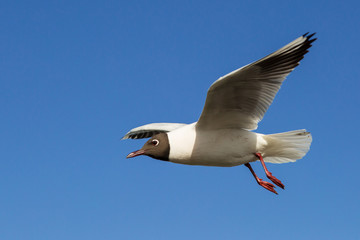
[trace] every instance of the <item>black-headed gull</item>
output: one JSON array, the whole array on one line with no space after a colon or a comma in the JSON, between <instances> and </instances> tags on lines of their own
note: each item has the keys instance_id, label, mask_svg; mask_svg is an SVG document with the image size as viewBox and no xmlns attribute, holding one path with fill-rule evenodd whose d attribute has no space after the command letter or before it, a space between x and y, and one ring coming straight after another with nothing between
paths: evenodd
<instances>
[{"instance_id":1,"label":"black-headed gull","mask_svg":"<svg viewBox=\"0 0 360 240\"><path fill-rule=\"evenodd\" d=\"M284 185L267 170L264 162L277 163L293 162L304 157L309 150L312 140L311 134L304 129L268 135L252 132L257 127L288 74L297 66L317 38L312 38L314 34L305 34L271 54L257 61L236 70L220 78L211 85L208 91L204 108L198 121L192 124L170 123L155 123L142 126L132 129L122 139L131 139L150 138L141 149L128 154L127 158L144 155L157 159L181 164L211 166L231 167L243 164L250 169L258 184L270 191L277 194L274 185L259 178L250 166L250 162L260 160L267 176L273 183L284 189Z\"/></svg>"}]
</instances>

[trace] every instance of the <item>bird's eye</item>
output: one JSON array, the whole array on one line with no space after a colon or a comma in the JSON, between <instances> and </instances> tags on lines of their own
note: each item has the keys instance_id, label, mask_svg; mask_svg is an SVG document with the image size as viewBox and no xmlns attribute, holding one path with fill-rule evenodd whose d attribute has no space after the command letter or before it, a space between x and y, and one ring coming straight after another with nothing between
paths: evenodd
<instances>
[{"instance_id":1,"label":"bird's eye","mask_svg":"<svg viewBox=\"0 0 360 240\"><path fill-rule=\"evenodd\" d=\"M155 139L150 142L155 146L157 146L159 144L159 140Z\"/></svg>"}]
</instances>

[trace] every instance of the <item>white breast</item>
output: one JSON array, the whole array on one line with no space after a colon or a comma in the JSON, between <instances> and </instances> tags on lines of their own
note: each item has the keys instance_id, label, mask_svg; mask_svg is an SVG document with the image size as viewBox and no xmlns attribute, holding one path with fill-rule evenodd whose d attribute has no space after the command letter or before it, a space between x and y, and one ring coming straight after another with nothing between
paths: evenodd
<instances>
[{"instance_id":1,"label":"white breast","mask_svg":"<svg viewBox=\"0 0 360 240\"><path fill-rule=\"evenodd\" d=\"M226 129L207 131L197 131L194 123L168 133L170 148L169 161L176 163L194 165L217 166L234 166L257 160L254 154L256 152L261 152L261 150L266 144L263 139L261 134L259 134L240 129Z\"/></svg>"},{"instance_id":2,"label":"white breast","mask_svg":"<svg viewBox=\"0 0 360 240\"><path fill-rule=\"evenodd\" d=\"M169 160L172 161L172 160L187 161L190 159L193 151L196 136L195 125L197 123L193 123L185 126L181 128L175 130L168 133L168 137L170 146Z\"/></svg>"}]
</instances>

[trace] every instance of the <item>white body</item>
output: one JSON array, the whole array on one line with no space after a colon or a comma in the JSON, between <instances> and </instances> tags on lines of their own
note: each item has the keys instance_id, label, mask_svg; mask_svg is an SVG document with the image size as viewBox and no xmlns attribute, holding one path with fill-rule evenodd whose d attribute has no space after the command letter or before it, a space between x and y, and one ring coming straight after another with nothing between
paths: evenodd
<instances>
[{"instance_id":1,"label":"white body","mask_svg":"<svg viewBox=\"0 0 360 240\"><path fill-rule=\"evenodd\" d=\"M309 149L311 142L311 135L304 130L300 130L278 134L266 135L256 133L241 129L198 130L195 122L170 132L168 134L170 149L169 159L171 162L190 165L217 166L228 167L240 165L258 160L254 153L261 153L265 161L275 163L293 162L303 157Z\"/></svg>"},{"instance_id":2,"label":"white body","mask_svg":"<svg viewBox=\"0 0 360 240\"><path fill-rule=\"evenodd\" d=\"M249 162L257 160L255 155L253 153L258 149L263 149L266 144L260 134L239 129L199 131L196 131L196 124L191 124L168 133L170 148L170 153L169 158L170 162L192 165L219 166L227 167L240 165Z\"/></svg>"}]
</instances>

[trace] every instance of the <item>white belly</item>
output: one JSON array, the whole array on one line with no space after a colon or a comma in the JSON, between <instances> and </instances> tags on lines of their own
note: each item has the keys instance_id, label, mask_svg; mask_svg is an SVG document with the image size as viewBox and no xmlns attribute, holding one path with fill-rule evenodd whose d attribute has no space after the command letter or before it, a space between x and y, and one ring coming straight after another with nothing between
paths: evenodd
<instances>
[{"instance_id":1,"label":"white belly","mask_svg":"<svg viewBox=\"0 0 360 240\"><path fill-rule=\"evenodd\" d=\"M170 152L169 159L171 162L191 165L218 166L222 166L226 167L235 166L258 160L254 154L264 148L265 144L261 134L239 129L220 130L210 131L195 131L195 124L192 124L169 133L168 134L170 146Z\"/></svg>"}]
</instances>

